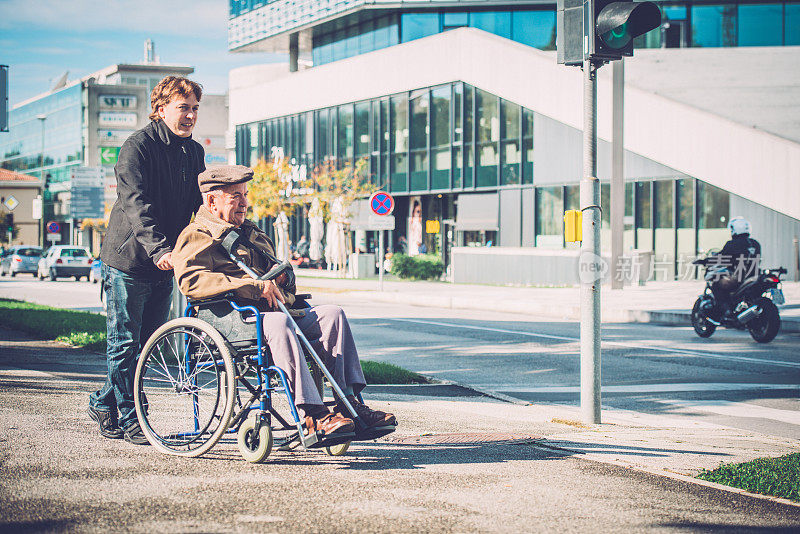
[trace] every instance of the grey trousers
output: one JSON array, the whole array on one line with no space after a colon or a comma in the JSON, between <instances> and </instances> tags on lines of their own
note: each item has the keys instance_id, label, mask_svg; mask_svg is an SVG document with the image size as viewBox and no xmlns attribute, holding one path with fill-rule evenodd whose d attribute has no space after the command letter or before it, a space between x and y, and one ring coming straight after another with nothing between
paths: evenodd
<instances>
[{"instance_id":1,"label":"grey trousers","mask_svg":"<svg viewBox=\"0 0 800 534\"><path fill-rule=\"evenodd\" d=\"M303 317L295 318L296 323L328 368L339 386L343 389L351 387L356 394L363 389L366 384L349 324L342 309L334 305L319 305L306 310ZM287 375L289 386L297 406L304 405L324 405L310 374L299 340L289 318L281 312L269 312L264 314L263 331L266 342L270 349L274 365L280 368Z\"/></svg>"}]
</instances>

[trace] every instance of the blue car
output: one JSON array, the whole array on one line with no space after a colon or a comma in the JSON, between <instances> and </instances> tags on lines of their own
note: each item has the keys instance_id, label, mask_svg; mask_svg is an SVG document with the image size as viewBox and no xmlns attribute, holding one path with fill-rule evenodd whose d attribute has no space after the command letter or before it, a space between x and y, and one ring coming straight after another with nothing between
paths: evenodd
<instances>
[{"instance_id":1,"label":"blue car","mask_svg":"<svg viewBox=\"0 0 800 534\"><path fill-rule=\"evenodd\" d=\"M101 273L102 261L98 258L93 260L90 266L89 279L92 283L98 283L101 279Z\"/></svg>"}]
</instances>

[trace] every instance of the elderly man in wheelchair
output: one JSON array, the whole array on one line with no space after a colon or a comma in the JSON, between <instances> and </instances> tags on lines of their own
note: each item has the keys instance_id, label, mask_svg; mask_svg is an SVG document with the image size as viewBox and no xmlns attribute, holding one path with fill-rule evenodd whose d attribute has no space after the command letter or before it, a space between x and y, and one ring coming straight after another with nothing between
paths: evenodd
<instances>
[{"instance_id":1,"label":"elderly man in wheelchair","mask_svg":"<svg viewBox=\"0 0 800 534\"><path fill-rule=\"evenodd\" d=\"M173 320L154 333L145 346L137 366L135 397L138 415L148 440L164 452L195 457L209 450L227 432L237 429L240 452L250 461L264 461L272 445L272 430L296 430L280 443L285 449L302 444L305 448L324 447L329 454L343 453L350 441L373 439L392 432L397 425L395 415L367 408L359 394L366 384L347 317L340 307L332 305L310 306L304 302L308 295L297 295L291 265L276 261L271 239L247 218L247 182L253 177L252 169L241 166L226 166L204 171L197 177L204 201L192 223L179 235L172 257L179 288L189 300L186 317ZM163 412L161 422L155 421L155 398L166 391L190 407L182 412L186 423L180 428L178 410L171 410L173 421ZM281 416L273 406L271 393L284 392L292 416ZM323 403L322 376L328 380L336 402ZM179 369L170 373L172 361Z\"/></svg>"}]
</instances>

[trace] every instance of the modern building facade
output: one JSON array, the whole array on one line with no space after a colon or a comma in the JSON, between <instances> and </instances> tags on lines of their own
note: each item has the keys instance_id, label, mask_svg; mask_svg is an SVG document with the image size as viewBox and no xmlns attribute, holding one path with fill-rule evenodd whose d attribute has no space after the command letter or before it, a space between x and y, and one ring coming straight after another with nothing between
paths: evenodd
<instances>
[{"instance_id":1,"label":"modern building facade","mask_svg":"<svg viewBox=\"0 0 800 534\"><path fill-rule=\"evenodd\" d=\"M45 185L44 204L44 220L60 222L62 242L75 242L98 249L100 237L90 227L79 233L81 221L72 228L71 209L71 176L74 169L80 167L103 168L105 177L105 207L107 216L116 197L116 184L114 170L120 148L129 135L149 122L150 92L163 77L169 75L190 76L194 71L192 66L159 64L151 54L143 64L114 64L79 80L67 81L65 76L51 91L15 105L10 112L10 128L8 133L0 135L0 167L37 177ZM225 132L227 128L227 95L203 95L202 113L193 137L205 147L207 166L227 163Z\"/></svg>"},{"instance_id":2,"label":"modern building facade","mask_svg":"<svg viewBox=\"0 0 800 534\"><path fill-rule=\"evenodd\" d=\"M577 208L581 161L582 97L580 71L555 64L553 4L534 2L335 2L279 2L231 2L230 49L286 51L290 59L283 72L237 69L230 74L230 128L235 131L236 161L247 165L268 156L274 146L310 167L330 160L340 167L363 157L368 163L370 181L397 197L396 227L391 243L404 234L411 240L415 205L420 207L423 221L436 221L423 236L426 250L440 253L457 281L473 281L466 273L490 273L501 255L523 262L568 248L563 241L563 210ZM625 248L655 251L654 277L668 279L690 275L689 259L725 244L728 220L735 215L749 216L765 253L765 262L797 269L792 240L800 234L800 183L797 172L800 161L800 75L785 67L800 62L796 3L764 4L663 3L664 27L641 38L635 58L626 61L625 171L626 187ZM603 69L599 81L599 163L604 221L603 246L609 249L610 106L610 69ZM497 282L537 283L536 275L519 273ZM471 255L468 247L499 247ZM305 230L299 220L292 239ZM367 235L367 248L372 248L375 236Z\"/></svg>"}]
</instances>

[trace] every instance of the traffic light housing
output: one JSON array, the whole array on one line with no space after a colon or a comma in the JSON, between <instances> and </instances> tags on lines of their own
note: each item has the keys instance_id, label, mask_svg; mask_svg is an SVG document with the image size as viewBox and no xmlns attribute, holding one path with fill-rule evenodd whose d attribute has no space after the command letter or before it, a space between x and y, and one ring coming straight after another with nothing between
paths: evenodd
<instances>
[{"instance_id":1,"label":"traffic light housing","mask_svg":"<svg viewBox=\"0 0 800 534\"><path fill-rule=\"evenodd\" d=\"M6 213L3 227L6 232L13 232L14 222L14 217L13 213Z\"/></svg>"},{"instance_id":2,"label":"traffic light housing","mask_svg":"<svg viewBox=\"0 0 800 534\"><path fill-rule=\"evenodd\" d=\"M607 61L619 60L624 56L633 56L633 39L661 26L661 12L654 2L635 2L631 0L558 0L557 11L557 53L558 63L569 65L582 65L584 59Z\"/></svg>"},{"instance_id":3,"label":"traffic light housing","mask_svg":"<svg viewBox=\"0 0 800 534\"><path fill-rule=\"evenodd\" d=\"M650 31L660 26L661 22L661 13L657 5L652 2L617 1L607 0L589 0L586 5L593 8L584 10L584 17L591 16L591 20L584 22L590 32L588 42L590 47L589 56L595 59L618 60L625 56L633 56L633 39Z\"/></svg>"}]
</instances>

